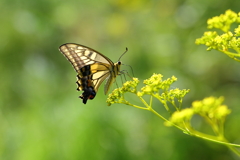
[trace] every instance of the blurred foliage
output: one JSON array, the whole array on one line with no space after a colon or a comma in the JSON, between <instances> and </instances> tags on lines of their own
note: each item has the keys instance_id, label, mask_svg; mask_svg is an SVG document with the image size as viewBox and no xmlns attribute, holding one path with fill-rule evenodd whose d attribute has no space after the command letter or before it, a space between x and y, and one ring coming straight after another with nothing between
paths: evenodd
<instances>
[{"instance_id":1,"label":"blurred foliage","mask_svg":"<svg viewBox=\"0 0 240 160\"><path fill-rule=\"evenodd\" d=\"M194 44L196 38L200 37L205 30L207 19L223 13L228 9L239 12L240 1L226 0L215 1L211 0L164 0L160 1L134 0L103 0L95 1L91 0L49 1L45 0L31 1L2 0L0 7L1 11L0 50L0 69L1 73L0 94L0 133L1 137L0 146L0 159L8 160L49 159L169 159L197 159L226 160L235 158L225 147L196 139L185 135L178 131L163 126L157 117L152 114L123 105L117 105L113 107L107 107L106 98L101 87L95 99L84 106L78 97L80 93L76 91L75 78L76 74L69 63L58 50L59 45L68 42L73 42L86 45L99 51L115 62L128 46L129 51L122 58L123 63L133 66L135 76L142 80L150 76L154 72L160 73L166 77L176 76L179 80L174 84L180 88L188 88L192 90L186 97L183 108L190 106L192 101L209 96L225 96L225 102L230 108L232 112L230 117L226 119L227 137L231 142L239 143L239 110L240 79L239 64L214 51L208 52L203 47ZM194 126L202 130L207 130L205 123L196 116L193 120Z\"/></svg>"}]
</instances>

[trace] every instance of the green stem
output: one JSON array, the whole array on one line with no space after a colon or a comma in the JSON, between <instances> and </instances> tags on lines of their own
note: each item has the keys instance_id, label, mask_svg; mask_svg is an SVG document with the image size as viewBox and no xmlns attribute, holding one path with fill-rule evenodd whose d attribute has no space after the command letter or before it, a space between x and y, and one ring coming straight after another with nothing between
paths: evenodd
<instances>
[{"instance_id":1,"label":"green stem","mask_svg":"<svg viewBox=\"0 0 240 160\"><path fill-rule=\"evenodd\" d=\"M163 105L170 115L172 114L172 113L169 108L165 101L161 100L161 97L157 95L153 94L152 95L152 96L158 99Z\"/></svg>"},{"instance_id":2,"label":"green stem","mask_svg":"<svg viewBox=\"0 0 240 160\"><path fill-rule=\"evenodd\" d=\"M176 111L179 111L179 109L176 105L174 101L170 101L170 102L174 107Z\"/></svg>"},{"instance_id":3,"label":"green stem","mask_svg":"<svg viewBox=\"0 0 240 160\"><path fill-rule=\"evenodd\" d=\"M152 108L148 108L150 109L148 110L152 112L160 118L174 126L179 129L183 131L184 132L186 132L186 130L180 127L169 121L162 116Z\"/></svg>"},{"instance_id":4,"label":"green stem","mask_svg":"<svg viewBox=\"0 0 240 160\"><path fill-rule=\"evenodd\" d=\"M169 121L165 118L162 116L151 107L152 103L152 95L150 98L150 105L147 104L145 100L141 97L139 97L140 99L144 104L147 108L141 107L137 107L139 106L135 107L138 108L148 110L152 112L160 118L165 121L169 123L179 129L183 131L184 132L186 132L186 130L180 127Z\"/></svg>"},{"instance_id":5,"label":"green stem","mask_svg":"<svg viewBox=\"0 0 240 160\"><path fill-rule=\"evenodd\" d=\"M218 51L222 52L228 56L236 61L240 62L240 60L237 58L235 57L240 57L240 54L238 53L233 53L228 51L220 50Z\"/></svg>"},{"instance_id":6,"label":"green stem","mask_svg":"<svg viewBox=\"0 0 240 160\"><path fill-rule=\"evenodd\" d=\"M220 138L223 140L225 141L221 141L217 140L219 139L219 137L217 137L209 135L199 132L195 130L189 129L189 130L191 134L192 135L196 137L210 141L217 143L226 145L230 147L240 147L240 145L236 144L230 143L224 138Z\"/></svg>"},{"instance_id":7,"label":"green stem","mask_svg":"<svg viewBox=\"0 0 240 160\"><path fill-rule=\"evenodd\" d=\"M130 104L126 104L136 108L145 110L149 110L149 109L145 107L141 107L133 104L128 103Z\"/></svg>"},{"instance_id":8,"label":"green stem","mask_svg":"<svg viewBox=\"0 0 240 160\"><path fill-rule=\"evenodd\" d=\"M149 109L150 108L146 101L141 97L139 97L143 104Z\"/></svg>"},{"instance_id":9,"label":"green stem","mask_svg":"<svg viewBox=\"0 0 240 160\"><path fill-rule=\"evenodd\" d=\"M232 151L239 157L240 157L240 151L238 150L232 146L228 146L228 148Z\"/></svg>"}]
</instances>

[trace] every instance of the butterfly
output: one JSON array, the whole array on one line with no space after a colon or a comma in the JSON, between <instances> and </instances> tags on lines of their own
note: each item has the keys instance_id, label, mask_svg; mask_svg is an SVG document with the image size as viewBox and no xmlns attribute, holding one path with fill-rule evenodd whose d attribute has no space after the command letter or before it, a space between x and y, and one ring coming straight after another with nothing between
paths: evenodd
<instances>
[{"instance_id":1,"label":"butterfly","mask_svg":"<svg viewBox=\"0 0 240 160\"><path fill-rule=\"evenodd\" d=\"M126 53L128 49L126 47L126 50L120 57L118 62L114 63L107 57L102 54L99 52L89 47L83 45L72 43L68 43L61 45L59 48L60 52L68 59L77 73L77 82L76 82L78 86L77 89L79 91L83 91L83 93L78 97L82 99L84 104L86 104L88 99L92 100L95 97L98 90L100 86L104 80L107 80L105 85L104 88L104 93L107 94L111 85L115 80L118 74L119 76L120 72L120 68L121 64L120 58Z\"/></svg>"}]
</instances>

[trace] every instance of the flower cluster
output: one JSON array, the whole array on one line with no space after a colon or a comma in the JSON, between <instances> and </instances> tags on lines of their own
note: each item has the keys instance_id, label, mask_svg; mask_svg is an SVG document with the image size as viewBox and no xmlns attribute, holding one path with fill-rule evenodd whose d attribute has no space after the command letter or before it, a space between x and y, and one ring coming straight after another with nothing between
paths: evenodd
<instances>
[{"instance_id":1,"label":"flower cluster","mask_svg":"<svg viewBox=\"0 0 240 160\"><path fill-rule=\"evenodd\" d=\"M240 26L239 24L237 28L235 28L233 32L231 31L230 31L232 23L240 23L240 13L236 13L230 10L227 10L224 14L212 18L207 21L209 30L214 28L222 30L224 33L219 35L216 31L209 31L205 32L203 36L200 38L196 39L196 44L203 44L207 46L207 50L209 50L214 49L222 52L226 54L230 57L237 61L240 61L240 37L239 39L240 33Z\"/></svg>"},{"instance_id":2,"label":"flower cluster","mask_svg":"<svg viewBox=\"0 0 240 160\"><path fill-rule=\"evenodd\" d=\"M217 98L213 97L208 97L201 101L196 101L192 103L192 108L196 114L198 114L202 116L207 117L210 119L214 119L219 120L225 118L231 112L227 107L226 105L222 105L224 98L222 97Z\"/></svg>"},{"instance_id":3,"label":"flower cluster","mask_svg":"<svg viewBox=\"0 0 240 160\"><path fill-rule=\"evenodd\" d=\"M207 21L208 27L210 29L215 28L220 29L224 32L228 32L230 28L233 23L240 23L240 13L238 13L238 14L230 10L228 10L224 13L226 14L221 14L220 16L216 16L212 18Z\"/></svg>"},{"instance_id":4,"label":"flower cluster","mask_svg":"<svg viewBox=\"0 0 240 160\"><path fill-rule=\"evenodd\" d=\"M139 80L137 78L133 78L133 80L132 81L128 81L123 84L123 87L115 89L112 93L110 93L108 97L106 103L107 101L109 107L111 104L118 103L129 104L128 101L126 101L124 97L124 93L128 92L132 93L136 93L137 91L137 85L139 84Z\"/></svg>"},{"instance_id":5,"label":"flower cluster","mask_svg":"<svg viewBox=\"0 0 240 160\"><path fill-rule=\"evenodd\" d=\"M224 122L226 116L231 112L226 105L223 105L224 98L222 97L217 98L215 97L209 97L207 98L206 98L201 101L194 101L191 108L187 108L180 111L177 111L171 116L170 121L171 122L180 126L186 125L187 123L190 127L191 126L190 121L193 115L196 114L197 114L204 118L210 125L214 124L220 124Z\"/></svg>"},{"instance_id":6,"label":"flower cluster","mask_svg":"<svg viewBox=\"0 0 240 160\"><path fill-rule=\"evenodd\" d=\"M171 84L177 80L177 78L173 76L171 78L167 78L169 79L163 81L162 78L163 76L160 74L154 74L148 79L144 80L143 84L147 85L141 88L141 92L138 92L138 96L142 96L146 94L151 95L155 93L157 93L158 94L160 89L164 91L165 92L169 90Z\"/></svg>"},{"instance_id":7,"label":"flower cluster","mask_svg":"<svg viewBox=\"0 0 240 160\"><path fill-rule=\"evenodd\" d=\"M154 74L148 79L144 80L145 87L144 85L138 92L137 88L138 83L139 85L139 81L137 78L133 78L133 80L131 81L127 81L127 82L123 84L123 87L115 89L111 94L109 94L107 101L108 105L110 105L116 103L120 103L130 105L136 107L136 106L128 102L124 97L125 93L131 93L135 94L144 104L146 108L151 107L151 103L148 105L144 100L142 97L145 95L149 95L156 98L163 104L165 108L169 111L169 107L167 106L167 102L170 102L178 111L181 107L182 101L185 96L190 90L185 90L187 89L180 90L179 88L171 89L170 89L172 84L176 81L177 81L177 78L173 76L172 77L165 80L162 79L163 76L160 74ZM175 105L175 100L177 100L179 104L180 105Z\"/></svg>"},{"instance_id":8,"label":"flower cluster","mask_svg":"<svg viewBox=\"0 0 240 160\"><path fill-rule=\"evenodd\" d=\"M190 108L187 108L180 111L177 111L173 113L170 119L170 121L165 122L165 125L168 126L172 126L172 124L173 124L183 127L187 121L188 125L189 124L192 117L194 115L194 111Z\"/></svg>"}]
</instances>

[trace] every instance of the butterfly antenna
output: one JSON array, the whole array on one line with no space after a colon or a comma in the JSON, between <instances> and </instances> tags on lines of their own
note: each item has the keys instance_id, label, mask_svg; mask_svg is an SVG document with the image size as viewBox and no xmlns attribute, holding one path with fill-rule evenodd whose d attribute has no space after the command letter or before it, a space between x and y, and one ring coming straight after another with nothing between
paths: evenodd
<instances>
[{"instance_id":1,"label":"butterfly antenna","mask_svg":"<svg viewBox=\"0 0 240 160\"><path fill-rule=\"evenodd\" d=\"M119 62L121 58L128 50L127 46L126 49L124 53L122 54L118 60Z\"/></svg>"}]
</instances>

